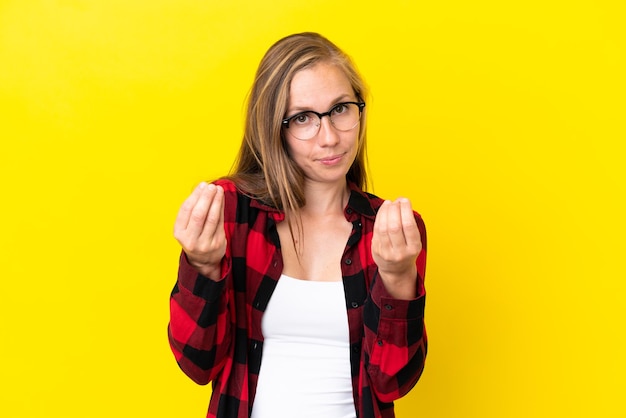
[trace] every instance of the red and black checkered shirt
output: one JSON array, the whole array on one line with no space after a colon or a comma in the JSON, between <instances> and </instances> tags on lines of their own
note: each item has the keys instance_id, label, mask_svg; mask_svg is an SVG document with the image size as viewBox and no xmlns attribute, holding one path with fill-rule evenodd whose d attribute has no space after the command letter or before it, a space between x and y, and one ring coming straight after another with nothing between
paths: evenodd
<instances>
[{"instance_id":1,"label":"red and black checkered shirt","mask_svg":"<svg viewBox=\"0 0 626 418\"><path fill-rule=\"evenodd\" d=\"M284 213L240 193L231 181L219 180L225 192L225 228L228 245L222 265L222 281L213 281L198 273L181 253L178 280L171 294L169 336L171 348L181 369L198 384L214 383L207 418L246 418L250 416L260 369L263 349L261 319L283 269L279 238L275 225L284 219ZM354 401L358 418L394 418L393 401L406 394L418 380L423 370L427 348L427 340L424 326L426 241L425 226L420 216L415 214L422 241L423 248L417 259L418 296L410 301L391 298L378 276L371 252L371 240L376 212L384 201L351 185L351 195L343 214L353 227L341 261L341 265L349 327L350 357Z\"/></svg>"}]
</instances>

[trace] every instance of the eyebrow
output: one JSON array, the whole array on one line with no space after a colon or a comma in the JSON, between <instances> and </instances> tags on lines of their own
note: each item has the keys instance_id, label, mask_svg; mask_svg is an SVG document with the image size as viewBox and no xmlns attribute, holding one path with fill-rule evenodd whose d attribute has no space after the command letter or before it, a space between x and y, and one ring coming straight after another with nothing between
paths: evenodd
<instances>
[{"instance_id":1,"label":"eyebrow","mask_svg":"<svg viewBox=\"0 0 626 418\"><path fill-rule=\"evenodd\" d=\"M290 114L295 115L302 112L310 111L314 110L309 107L297 106L299 107L289 108L288 109L286 113L289 115ZM329 109L333 107L335 105L339 103L352 100L350 94L346 93L339 96L333 101L332 100L332 104Z\"/></svg>"}]
</instances>

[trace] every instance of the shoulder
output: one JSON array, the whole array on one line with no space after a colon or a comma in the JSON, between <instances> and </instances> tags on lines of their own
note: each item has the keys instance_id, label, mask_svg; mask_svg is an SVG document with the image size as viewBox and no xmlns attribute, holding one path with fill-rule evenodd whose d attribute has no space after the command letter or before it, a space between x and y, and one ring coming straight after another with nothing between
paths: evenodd
<instances>
[{"instance_id":1,"label":"shoulder","mask_svg":"<svg viewBox=\"0 0 626 418\"><path fill-rule=\"evenodd\" d=\"M383 203L386 200L372 193L371 193L363 191L361 193L364 195L375 212L378 212L378 210Z\"/></svg>"},{"instance_id":2,"label":"shoulder","mask_svg":"<svg viewBox=\"0 0 626 418\"><path fill-rule=\"evenodd\" d=\"M372 193L364 191L355 185L350 183L351 195L350 202L349 204L353 209L367 217L375 217L379 209L386 199ZM414 209L413 211L416 219L421 219L421 215Z\"/></svg>"},{"instance_id":3,"label":"shoulder","mask_svg":"<svg viewBox=\"0 0 626 418\"><path fill-rule=\"evenodd\" d=\"M234 182L228 179L216 179L212 183L221 187L224 191L225 213L234 212L243 204L247 205L250 204L242 201L243 194L238 190Z\"/></svg>"},{"instance_id":4,"label":"shoulder","mask_svg":"<svg viewBox=\"0 0 626 418\"><path fill-rule=\"evenodd\" d=\"M374 219L379 208L384 201L377 196L364 191L354 183L349 182L350 195L348 203L347 213L350 214L356 212L365 217Z\"/></svg>"},{"instance_id":5,"label":"shoulder","mask_svg":"<svg viewBox=\"0 0 626 418\"><path fill-rule=\"evenodd\" d=\"M223 188L225 192L234 193L238 193L238 190L235 184L232 180L224 178L221 178L214 181L213 180L213 184L219 185Z\"/></svg>"},{"instance_id":6,"label":"shoulder","mask_svg":"<svg viewBox=\"0 0 626 418\"><path fill-rule=\"evenodd\" d=\"M260 200L241 190L233 180L229 178L221 178L212 182L222 187L224 191L225 201L225 212L247 212L251 209L255 211L271 213L271 216L280 218L283 216L281 211L266 204Z\"/></svg>"}]
</instances>

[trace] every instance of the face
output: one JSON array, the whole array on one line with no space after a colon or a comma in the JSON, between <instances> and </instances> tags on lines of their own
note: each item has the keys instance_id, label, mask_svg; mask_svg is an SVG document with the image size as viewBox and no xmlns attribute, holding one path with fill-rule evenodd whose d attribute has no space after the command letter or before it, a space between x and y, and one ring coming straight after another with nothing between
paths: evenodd
<instances>
[{"instance_id":1,"label":"face","mask_svg":"<svg viewBox=\"0 0 626 418\"><path fill-rule=\"evenodd\" d=\"M349 131L339 131L331 124L330 117L326 116L321 119L320 129L314 137L305 141L297 139L289 133L289 129L283 130L285 136L289 154L294 161L303 170L306 182L345 184L345 177L356 157L358 149L359 124ZM338 103L349 101L358 101L347 76L337 66L326 63L319 63L312 67L304 69L296 73L291 83L289 100L286 117L310 110L320 113L325 113Z\"/></svg>"}]
</instances>

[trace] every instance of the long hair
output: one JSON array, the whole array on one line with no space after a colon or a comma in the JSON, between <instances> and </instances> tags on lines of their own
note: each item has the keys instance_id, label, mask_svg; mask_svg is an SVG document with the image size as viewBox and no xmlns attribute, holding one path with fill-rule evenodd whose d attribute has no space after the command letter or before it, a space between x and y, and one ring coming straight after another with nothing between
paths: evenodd
<instances>
[{"instance_id":1,"label":"long hair","mask_svg":"<svg viewBox=\"0 0 626 418\"><path fill-rule=\"evenodd\" d=\"M288 154L286 143L282 130L282 121L286 114L292 79L297 72L323 62L335 65L347 76L358 100L366 100L369 96L363 80L349 56L326 38L316 33L306 32L285 37L272 45L261 60L248 98L247 111L244 134L239 153L229 177L242 193L262 201L284 212L298 260L303 250L302 240L297 240L295 236L302 237L303 232L299 209L305 205L304 184L304 174ZM366 126L366 112L365 108L360 118L357 155L346 176L347 180L354 183L363 190L367 189Z\"/></svg>"},{"instance_id":2,"label":"long hair","mask_svg":"<svg viewBox=\"0 0 626 418\"><path fill-rule=\"evenodd\" d=\"M296 72L322 62L333 64L343 71L349 80L358 100L365 100L369 97L366 85L349 56L326 38L316 33L306 32L285 37L270 47L260 62L248 99L244 136L239 153L229 176L242 192L263 202L284 211L288 218L306 203L304 195L304 174L288 154L285 139L282 133L282 121L286 114L291 82ZM364 109L359 125L358 148L357 155L347 175L347 180L353 182L363 190L367 190L366 125L366 110Z\"/></svg>"}]
</instances>

